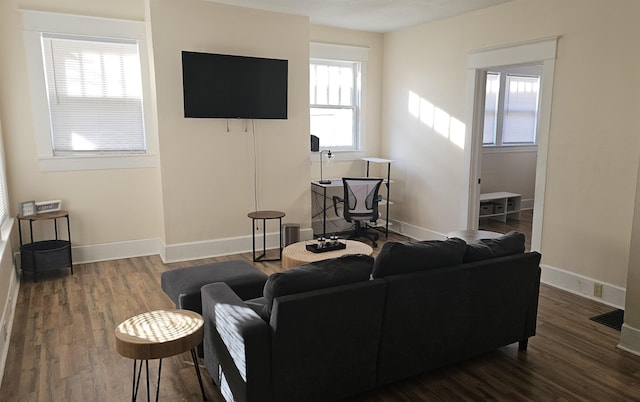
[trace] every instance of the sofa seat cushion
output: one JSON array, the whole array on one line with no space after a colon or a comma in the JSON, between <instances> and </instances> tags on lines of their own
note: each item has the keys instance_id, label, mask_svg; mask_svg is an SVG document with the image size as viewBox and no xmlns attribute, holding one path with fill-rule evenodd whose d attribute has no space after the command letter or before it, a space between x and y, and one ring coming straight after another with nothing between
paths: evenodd
<instances>
[{"instance_id":1,"label":"sofa seat cushion","mask_svg":"<svg viewBox=\"0 0 640 402\"><path fill-rule=\"evenodd\" d=\"M445 240L435 240L415 242L386 242L381 249L375 261L372 277L376 278L380 278L391 275L402 274L448 266L452 266L462 264L464 255L466 250L466 243L457 237Z\"/></svg>"},{"instance_id":2,"label":"sofa seat cushion","mask_svg":"<svg viewBox=\"0 0 640 402\"><path fill-rule=\"evenodd\" d=\"M514 231L512 231L500 237L489 239L482 239L473 243L467 244L464 256L464 263L470 262L479 261L491 258L501 257L524 253L525 249L525 238L524 234Z\"/></svg>"},{"instance_id":3,"label":"sofa seat cushion","mask_svg":"<svg viewBox=\"0 0 640 402\"><path fill-rule=\"evenodd\" d=\"M265 309L261 317L270 317L273 300L277 297L354 283L369 280L373 266L373 257L359 254L347 255L336 258L309 263L289 270L272 274L265 284L263 292L265 303Z\"/></svg>"}]
</instances>

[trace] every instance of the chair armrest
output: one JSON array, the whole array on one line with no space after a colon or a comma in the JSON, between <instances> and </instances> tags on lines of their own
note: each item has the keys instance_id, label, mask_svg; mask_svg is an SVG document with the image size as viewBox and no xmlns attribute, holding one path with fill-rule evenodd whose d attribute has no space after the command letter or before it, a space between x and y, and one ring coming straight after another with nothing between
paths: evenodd
<instances>
[{"instance_id":1,"label":"chair armrest","mask_svg":"<svg viewBox=\"0 0 640 402\"><path fill-rule=\"evenodd\" d=\"M249 401L271 400L271 357L269 325L250 308L224 283L213 283L202 287L201 292L205 325L204 346L205 364L213 380L219 388L226 400Z\"/></svg>"}]
</instances>

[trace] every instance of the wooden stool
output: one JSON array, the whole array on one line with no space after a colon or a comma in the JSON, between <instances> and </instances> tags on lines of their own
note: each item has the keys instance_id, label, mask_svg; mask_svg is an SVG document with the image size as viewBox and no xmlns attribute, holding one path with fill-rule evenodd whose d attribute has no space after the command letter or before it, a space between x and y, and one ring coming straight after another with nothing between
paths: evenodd
<instances>
[{"instance_id":1,"label":"wooden stool","mask_svg":"<svg viewBox=\"0 0 640 402\"><path fill-rule=\"evenodd\" d=\"M190 310L159 310L143 313L130 318L121 323L115 330L116 342L116 348L119 354L134 360L132 392L132 401L136 401L142 368L142 359L146 365L147 400L150 401L148 359L159 359L158 376L156 392L156 401L158 400L162 362L162 358L168 357L180 354L190 350L204 401L207 400L205 394L195 350L196 346L201 343L204 333L204 321L201 315L191 311ZM138 368L137 360L141 361Z\"/></svg>"}]
</instances>

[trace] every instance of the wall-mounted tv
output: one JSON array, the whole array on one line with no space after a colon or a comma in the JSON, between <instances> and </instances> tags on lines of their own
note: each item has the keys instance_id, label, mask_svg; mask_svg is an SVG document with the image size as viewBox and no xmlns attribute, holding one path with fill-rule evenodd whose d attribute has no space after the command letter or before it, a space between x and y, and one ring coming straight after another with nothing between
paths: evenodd
<instances>
[{"instance_id":1,"label":"wall-mounted tv","mask_svg":"<svg viewBox=\"0 0 640 402\"><path fill-rule=\"evenodd\" d=\"M287 119L288 67L288 60L183 51L182 56L184 108L184 116L194 118L235 118L258 119Z\"/></svg>"}]
</instances>

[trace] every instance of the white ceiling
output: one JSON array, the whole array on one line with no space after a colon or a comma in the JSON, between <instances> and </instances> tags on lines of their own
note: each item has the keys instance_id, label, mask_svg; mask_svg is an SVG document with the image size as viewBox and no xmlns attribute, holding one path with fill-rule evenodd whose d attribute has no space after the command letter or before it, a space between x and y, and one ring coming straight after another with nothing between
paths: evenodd
<instances>
[{"instance_id":1,"label":"white ceiling","mask_svg":"<svg viewBox=\"0 0 640 402\"><path fill-rule=\"evenodd\" d=\"M312 23L373 32L387 32L427 22L445 18L504 3L513 0L208 0L218 3L285 13L308 16Z\"/></svg>"}]
</instances>

